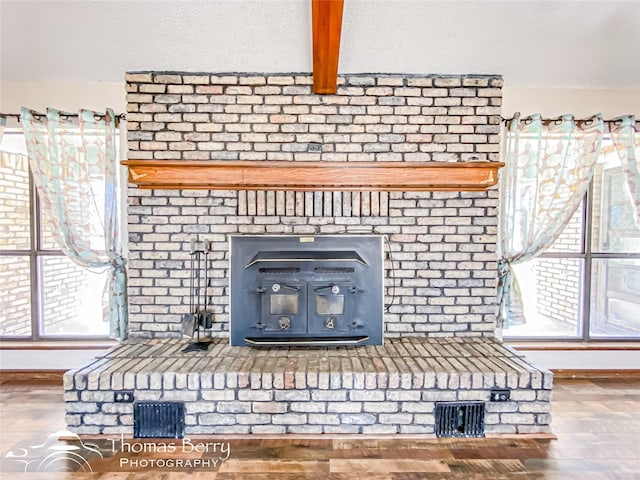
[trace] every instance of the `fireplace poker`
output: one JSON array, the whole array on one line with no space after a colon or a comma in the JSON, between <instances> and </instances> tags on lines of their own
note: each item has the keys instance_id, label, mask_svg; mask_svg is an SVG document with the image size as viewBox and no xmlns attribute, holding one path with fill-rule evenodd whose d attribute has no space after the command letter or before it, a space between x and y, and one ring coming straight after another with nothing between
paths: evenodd
<instances>
[{"instance_id":1,"label":"fireplace poker","mask_svg":"<svg viewBox=\"0 0 640 480\"><path fill-rule=\"evenodd\" d=\"M207 268L207 263L208 255L206 251L210 246L206 241L204 251L197 248L197 243L196 239L191 239L190 252L191 261L190 262L190 313L183 316L183 333L193 336L196 332L196 341L189 343L183 352L198 351L206 351L209 347L210 343L201 341L200 336L200 330L208 323L205 319L207 287L206 284L208 279ZM205 253L205 289L204 302L205 308L201 310L202 277L201 273L202 265L202 253Z\"/></svg>"},{"instance_id":2,"label":"fireplace poker","mask_svg":"<svg viewBox=\"0 0 640 480\"><path fill-rule=\"evenodd\" d=\"M197 293L196 278L196 266L195 261L198 254L196 247L196 239L192 238L190 243L189 260L189 312L182 315L182 333L189 336L193 337L197 323L197 310L196 297Z\"/></svg>"},{"instance_id":3,"label":"fireplace poker","mask_svg":"<svg viewBox=\"0 0 640 480\"><path fill-rule=\"evenodd\" d=\"M209 253L211 250L211 240L204 240L204 293L203 306L201 314L201 324L204 329L208 329L212 328L212 314L209 310L209 278L208 274L209 266Z\"/></svg>"}]
</instances>

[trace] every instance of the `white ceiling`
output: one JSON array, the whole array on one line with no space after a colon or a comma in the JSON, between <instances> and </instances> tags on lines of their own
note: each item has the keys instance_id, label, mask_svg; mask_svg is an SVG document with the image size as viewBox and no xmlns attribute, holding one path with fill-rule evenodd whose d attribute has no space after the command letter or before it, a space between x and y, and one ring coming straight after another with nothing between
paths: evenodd
<instances>
[{"instance_id":1,"label":"white ceiling","mask_svg":"<svg viewBox=\"0 0 640 480\"><path fill-rule=\"evenodd\" d=\"M508 87L640 88L640 1L597 0L509 1L473 0L345 0L339 72L502 74ZM0 0L1 56L0 80L7 81L41 81L122 82L126 71L155 70L225 72L310 72L312 63L311 38L311 0L159 0L62 1Z\"/></svg>"}]
</instances>

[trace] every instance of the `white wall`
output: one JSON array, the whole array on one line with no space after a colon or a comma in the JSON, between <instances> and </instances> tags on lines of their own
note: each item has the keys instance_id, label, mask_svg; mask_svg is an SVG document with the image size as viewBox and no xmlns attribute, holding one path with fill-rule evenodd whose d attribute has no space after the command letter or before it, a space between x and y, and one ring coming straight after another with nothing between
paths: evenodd
<instances>
[{"instance_id":1,"label":"white wall","mask_svg":"<svg viewBox=\"0 0 640 480\"><path fill-rule=\"evenodd\" d=\"M471 0L349 0L344 5L340 54L340 72L364 72L461 74L466 73L503 74L509 84L521 86L571 86L619 88L639 86L640 65L637 61L637 46L640 42L638 2L626 0L517 1ZM312 62L311 2L307 0L206 0L173 1L159 0L133 1L6 0L1 2L0 29L0 75L3 80L86 80L120 81L125 70L233 71L262 72L310 71Z\"/></svg>"},{"instance_id":2,"label":"white wall","mask_svg":"<svg viewBox=\"0 0 640 480\"><path fill-rule=\"evenodd\" d=\"M60 350L28 350L2 349L0 346L0 370L65 370L78 367L89 362L89 360L104 352L105 349Z\"/></svg>"},{"instance_id":3,"label":"white wall","mask_svg":"<svg viewBox=\"0 0 640 480\"><path fill-rule=\"evenodd\" d=\"M632 114L640 119L640 89L622 89L616 90L594 89L537 88L518 88L505 85L503 92L503 117L511 118L515 112L519 112L525 116L536 113L540 113L545 117L553 118L561 114L570 113L579 118L587 118L596 113L602 113L605 119L609 119L624 115Z\"/></svg>"},{"instance_id":4,"label":"white wall","mask_svg":"<svg viewBox=\"0 0 640 480\"><path fill-rule=\"evenodd\" d=\"M537 350L519 349L515 347L537 366L549 369L580 370L613 370L640 369L640 350Z\"/></svg>"},{"instance_id":5,"label":"white wall","mask_svg":"<svg viewBox=\"0 0 640 480\"><path fill-rule=\"evenodd\" d=\"M48 106L66 111L73 112L81 108L102 111L108 107L113 109L117 113L125 113L126 105L126 96L124 83L99 83L46 81L48 82L0 82L0 112L5 113L19 113L21 106L44 112Z\"/></svg>"},{"instance_id":6,"label":"white wall","mask_svg":"<svg viewBox=\"0 0 640 480\"><path fill-rule=\"evenodd\" d=\"M634 114L640 118L640 89L624 90L559 89L539 88L512 88L506 85L503 94L503 116L510 117L518 110L524 115L539 113L546 117L552 117L564 113L572 113L580 119L600 112L608 119L624 114ZM124 112L126 107L124 83L35 82L1 82L0 87L0 111L4 113L18 113L22 105L41 111L48 106L70 111L85 108L100 110L110 106L118 113ZM640 369L640 351L606 351L526 351L527 358L546 368L567 369ZM63 369L76 367L101 351L99 350L0 350L0 369Z\"/></svg>"}]
</instances>

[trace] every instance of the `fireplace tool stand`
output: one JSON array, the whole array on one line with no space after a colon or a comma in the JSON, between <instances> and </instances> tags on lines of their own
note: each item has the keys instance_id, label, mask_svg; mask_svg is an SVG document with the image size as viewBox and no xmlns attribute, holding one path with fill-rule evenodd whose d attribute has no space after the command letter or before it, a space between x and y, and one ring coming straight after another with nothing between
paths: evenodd
<instances>
[{"instance_id":1,"label":"fireplace tool stand","mask_svg":"<svg viewBox=\"0 0 640 480\"><path fill-rule=\"evenodd\" d=\"M211 342L201 340L201 330L212 329L212 315L208 308L208 286L209 282L208 273L209 261L208 256L211 249L211 245L209 239L203 242L203 248L199 249L196 240L192 238L190 249L190 281L189 304L189 313L183 315L182 320L182 332L192 337L196 333L196 341L190 343L182 352L201 351L207 351ZM201 271L204 270L204 296L202 292ZM202 260L204 260L204 269L202 267Z\"/></svg>"}]
</instances>

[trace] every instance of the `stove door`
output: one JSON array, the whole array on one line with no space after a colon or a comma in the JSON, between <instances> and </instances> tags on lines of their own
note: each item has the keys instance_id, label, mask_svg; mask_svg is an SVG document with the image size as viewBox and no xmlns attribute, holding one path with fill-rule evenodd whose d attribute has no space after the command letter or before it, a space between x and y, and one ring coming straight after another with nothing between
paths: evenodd
<instances>
[{"instance_id":1,"label":"stove door","mask_svg":"<svg viewBox=\"0 0 640 480\"><path fill-rule=\"evenodd\" d=\"M308 287L308 296L310 300L308 306L308 326L310 334L325 336L339 335L343 335L350 330L351 314L353 295L352 291L353 283L348 281L334 282L323 281L321 282L309 282Z\"/></svg>"},{"instance_id":2,"label":"stove door","mask_svg":"<svg viewBox=\"0 0 640 480\"><path fill-rule=\"evenodd\" d=\"M277 281L267 281L262 284L263 293L262 304L262 323L265 334L291 335L296 334L306 333L307 329L306 314L306 291L304 283L291 282L285 281L281 282Z\"/></svg>"}]
</instances>

